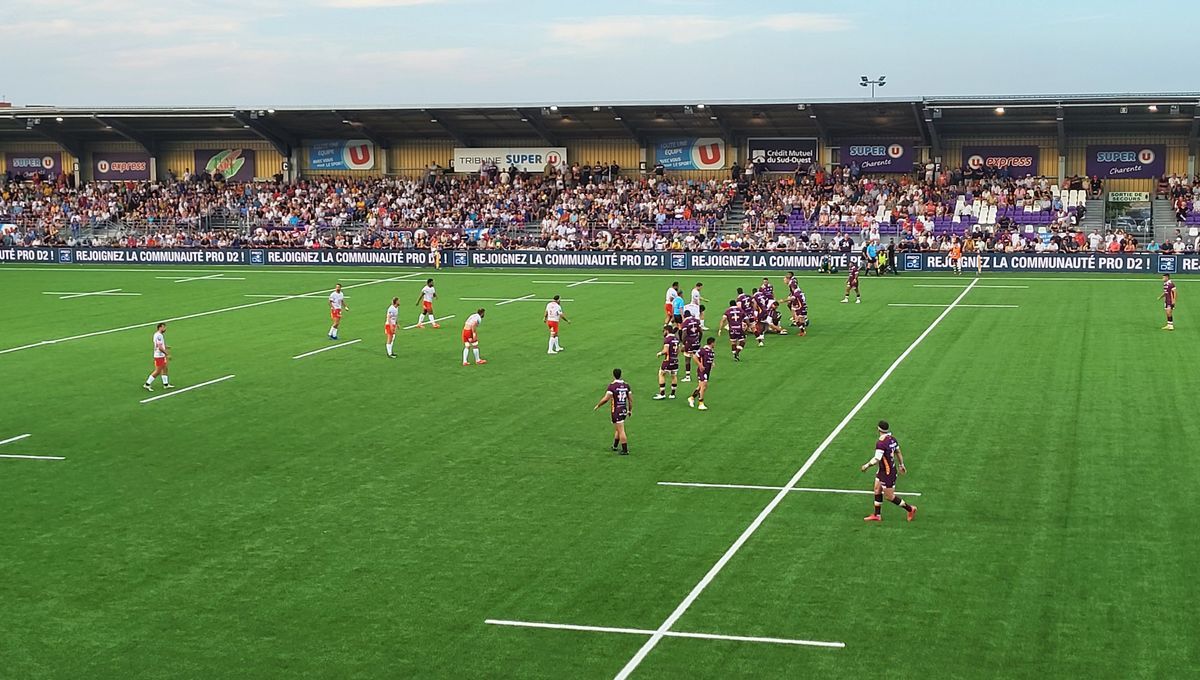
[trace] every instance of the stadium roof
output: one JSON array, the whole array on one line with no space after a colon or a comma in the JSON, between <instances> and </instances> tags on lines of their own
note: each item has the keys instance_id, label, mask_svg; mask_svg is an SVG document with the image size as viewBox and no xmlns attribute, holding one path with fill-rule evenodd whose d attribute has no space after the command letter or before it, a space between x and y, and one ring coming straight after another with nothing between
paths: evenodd
<instances>
[{"instance_id":1,"label":"stadium roof","mask_svg":"<svg viewBox=\"0 0 1200 680\"><path fill-rule=\"evenodd\" d=\"M277 108L230 106L165 108L94 108L34 106L0 109L0 142L56 141L70 152L96 142L133 140L152 152L162 142L181 141L266 139L279 148L298 148L302 139L367 138L384 147L424 140L443 140L466 146L507 139L520 140L537 139L554 146L573 139L620 138L641 142L670 137L819 137L830 143L853 138L909 138L933 145L943 136L1067 136L1133 134L1196 136L1200 122L1200 93L1047 96L889 98L824 101L794 100L580 104L576 103L437 107L299 107Z\"/></svg>"}]
</instances>

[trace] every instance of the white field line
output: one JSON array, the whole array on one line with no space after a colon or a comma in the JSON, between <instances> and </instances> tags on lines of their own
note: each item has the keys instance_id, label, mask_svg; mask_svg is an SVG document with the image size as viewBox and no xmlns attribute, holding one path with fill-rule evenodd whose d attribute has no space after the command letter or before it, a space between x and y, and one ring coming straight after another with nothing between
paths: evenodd
<instances>
[{"instance_id":1,"label":"white field line","mask_svg":"<svg viewBox=\"0 0 1200 680\"><path fill-rule=\"evenodd\" d=\"M161 269L114 267L99 265L79 267L34 267L12 266L0 263L0 271L83 272L115 272L166 273L171 272L216 273L287 274L327 274L333 276L340 274L374 274L387 277L404 268L382 271L308 268L292 266L265 266L259 269L227 269L222 271L207 269ZM1001 278L989 280L1009 280L1014 281L1133 282L1142 283L1159 280L1156 274L1139 278L1131 277L1011 276L1004 272L988 271ZM441 270L439 276L527 277L540 275L530 272L488 271L457 271ZM756 269L738 273L715 273L730 270L713 270L714 273L704 273L705 278L722 279L746 279L748 274L764 272L776 272L782 275L783 270ZM601 273L597 277L610 276L624 278L672 278L671 269L661 273L641 273L631 272L607 274ZM902 280L927 280L937 281L954 280L953 275L921 275L906 273ZM838 275L800 274L797 279L822 279L839 280ZM1200 278L1179 278L1176 283L1200 283Z\"/></svg>"},{"instance_id":2,"label":"white field line","mask_svg":"<svg viewBox=\"0 0 1200 680\"><path fill-rule=\"evenodd\" d=\"M969 284L914 284L914 288L949 288L960 289ZM990 285L982 284L975 287L979 289L1029 289L1028 285Z\"/></svg>"},{"instance_id":3,"label":"white field line","mask_svg":"<svg viewBox=\"0 0 1200 680\"><path fill-rule=\"evenodd\" d=\"M225 276L223 272L205 276L183 277L155 277L158 279L175 279L174 282L179 283L203 280L214 280L237 281L245 280L245 277L233 277Z\"/></svg>"},{"instance_id":4,"label":"white field line","mask_svg":"<svg viewBox=\"0 0 1200 680\"><path fill-rule=\"evenodd\" d=\"M531 294L520 298L481 297L464 297L458 298L462 301L500 301L501 305L513 302L548 302L553 298L534 298ZM560 302L572 302L576 300L569 298L560 298Z\"/></svg>"},{"instance_id":5,"label":"white field line","mask_svg":"<svg viewBox=\"0 0 1200 680\"><path fill-rule=\"evenodd\" d=\"M496 306L500 306L513 303L527 300L534 297L534 294L529 294L518 298L506 299L497 303Z\"/></svg>"},{"instance_id":6,"label":"white field line","mask_svg":"<svg viewBox=\"0 0 1200 680\"><path fill-rule=\"evenodd\" d=\"M785 487L775 486L728 484L660 481L656 483L661 486L707 488L732 489L765 490L781 491ZM809 492L843 494L874 494L874 490L859 490L824 488L793 487L789 492ZM921 497L922 493L912 492L896 492L897 496Z\"/></svg>"},{"instance_id":7,"label":"white field line","mask_svg":"<svg viewBox=\"0 0 1200 680\"><path fill-rule=\"evenodd\" d=\"M888 307L911 307L934 308L940 308L947 307L947 305L938 303L889 303ZM956 306L963 308L980 308L1003 309L1012 309L1019 308L1019 305L985 304L964 304Z\"/></svg>"},{"instance_id":8,"label":"white field line","mask_svg":"<svg viewBox=\"0 0 1200 680\"><path fill-rule=\"evenodd\" d=\"M590 285L635 285L634 282L624 281L608 281L592 280L586 283ZM535 280L530 283L539 285L544 284L565 285L575 283L571 281L559 281Z\"/></svg>"},{"instance_id":9,"label":"white field line","mask_svg":"<svg viewBox=\"0 0 1200 680\"><path fill-rule=\"evenodd\" d=\"M65 460L65 457L55 456L22 455L4 454L0 455L0 459L21 459L44 460Z\"/></svg>"},{"instance_id":10,"label":"white field line","mask_svg":"<svg viewBox=\"0 0 1200 680\"><path fill-rule=\"evenodd\" d=\"M328 346L312 351L291 357L294 359L300 359L334 349L358 343L363 340L360 338Z\"/></svg>"},{"instance_id":11,"label":"white field line","mask_svg":"<svg viewBox=\"0 0 1200 680\"><path fill-rule=\"evenodd\" d=\"M45 295L58 295L60 299L68 299L91 296L140 296L142 293L124 292L120 292L124 289L117 288L102 291L84 292L48 291L41 292Z\"/></svg>"},{"instance_id":12,"label":"white field line","mask_svg":"<svg viewBox=\"0 0 1200 680\"><path fill-rule=\"evenodd\" d=\"M434 318L434 322L438 322L449 319L454 318L457 316L452 314L442 317ZM412 324L403 328L403 330L409 330L417 328L418 324Z\"/></svg>"},{"instance_id":13,"label":"white field line","mask_svg":"<svg viewBox=\"0 0 1200 680\"><path fill-rule=\"evenodd\" d=\"M598 278L594 277L588 279L571 283L567 285L568 288L575 287L581 285L597 282Z\"/></svg>"},{"instance_id":14,"label":"white field line","mask_svg":"<svg viewBox=\"0 0 1200 680\"><path fill-rule=\"evenodd\" d=\"M21 440L27 438L31 436L31 434L27 433L23 434L8 438L9 439L0 440L0 445L6 444Z\"/></svg>"},{"instance_id":15,"label":"white field line","mask_svg":"<svg viewBox=\"0 0 1200 680\"><path fill-rule=\"evenodd\" d=\"M142 400L138 403L144 404L170 397L209 385L225 381L234 378L235 374L231 374L222 377L186 387Z\"/></svg>"},{"instance_id":16,"label":"white field line","mask_svg":"<svg viewBox=\"0 0 1200 680\"><path fill-rule=\"evenodd\" d=\"M327 294L328 289L301 294L265 300L212 310L136 324L44 341L0 350L0 355L37 347L82 339L140 328L156 326L160 322L168 323L196 318L265 305L292 299L310 297L324 292ZM398 278L376 280L344 287L346 289L399 280Z\"/></svg>"},{"instance_id":17,"label":"white field line","mask_svg":"<svg viewBox=\"0 0 1200 680\"><path fill-rule=\"evenodd\" d=\"M255 298L282 298L297 299L301 298L314 299L326 299L328 296L321 294L300 295L278 294L244 294L244 297ZM349 299L352 297L346 294L345 298Z\"/></svg>"},{"instance_id":18,"label":"white field line","mask_svg":"<svg viewBox=\"0 0 1200 680\"><path fill-rule=\"evenodd\" d=\"M653 634L615 676L617 680L625 680L641 663L733 557L799 482L816 461L902 363L961 301L980 280L976 277L958 296L895 360L872 386L820 444L788 482L772 499L694 587L660 625Z\"/></svg>"},{"instance_id":19,"label":"white field line","mask_svg":"<svg viewBox=\"0 0 1200 680\"><path fill-rule=\"evenodd\" d=\"M662 634L667 637L709 639L718 640L821 647L830 648L844 648L845 644L841 642L817 641L797 639L749 636L739 636L703 633L669 631ZM656 634L655 630L628 628L608 627L505 620L487 619L486 624L505 626L610 633L652 636Z\"/></svg>"}]
</instances>

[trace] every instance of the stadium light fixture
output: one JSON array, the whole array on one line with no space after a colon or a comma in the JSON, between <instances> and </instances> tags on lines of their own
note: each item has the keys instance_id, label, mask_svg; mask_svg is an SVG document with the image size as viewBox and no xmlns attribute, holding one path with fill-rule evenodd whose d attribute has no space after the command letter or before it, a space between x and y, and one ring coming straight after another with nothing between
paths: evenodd
<instances>
[{"instance_id":1,"label":"stadium light fixture","mask_svg":"<svg viewBox=\"0 0 1200 680\"><path fill-rule=\"evenodd\" d=\"M696 108L699 110L703 110L707 107L704 106L706 105L702 103L698 104L697 103Z\"/></svg>"},{"instance_id":2,"label":"stadium light fixture","mask_svg":"<svg viewBox=\"0 0 1200 680\"><path fill-rule=\"evenodd\" d=\"M718 117L715 115L710 115L710 120L718 120Z\"/></svg>"},{"instance_id":3,"label":"stadium light fixture","mask_svg":"<svg viewBox=\"0 0 1200 680\"><path fill-rule=\"evenodd\" d=\"M548 109L552 112L557 112L560 108L556 105L551 105Z\"/></svg>"},{"instance_id":4,"label":"stadium light fixture","mask_svg":"<svg viewBox=\"0 0 1200 680\"><path fill-rule=\"evenodd\" d=\"M621 116L617 115L618 116L614 116L614 121L619 121L623 120Z\"/></svg>"},{"instance_id":5,"label":"stadium light fixture","mask_svg":"<svg viewBox=\"0 0 1200 680\"><path fill-rule=\"evenodd\" d=\"M886 76L882 75L875 79L871 79L864 75L860 77L859 85L865 88L869 86L871 89L871 97L875 98L875 91L876 87L882 87L886 85Z\"/></svg>"},{"instance_id":6,"label":"stadium light fixture","mask_svg":"<svg viewBox=\"0 0 1200 680\"><path fill-rule=\"evenodd\" d=\"M436 118L431 118L429 122L432 124L436 124L440 121Z\"/></svg>"},{"instance_id":7,"label":"stadium light fixture","mask_svg":"<svg viewBox=\"0 0 1200 680\"><path fill-rule=\"evenodd\" d=\"M1005 113L1005 108L1001 106L999 107L995 107L994 111L996 115L1004 115Z\"/></svg>"},{"instance_id":8,"label":"stadium light fixture","mask_svg":"<svg viewBox=\"0 0 1200 680\"><path fill-rule=\"evenodd\" d=\"M267 113L270 114L274 114L276 110L272 109L267 109Z\"/></svg>"},{"instance_id":9,"label":"stadium light fixture","mask_svg":"<svg viewBox=\"0 0 1200 680\"><path fill-rule=\"evenodd\" d=\"M1158 111L1158 106L1153 104L1152 104L1148 106L1148 111L1153 113Z\"/></svg>"},{"instance_id":10,"label":"stadium light fixture","mask_svg":"<svg viewBox=\"0 0 1200 680\"><path fill-rule=\"evenodd\" d=\"M60 116L58 117L56 117L56 122L62 123L64 120L64 118Z\"/></svg>"}]
</instances>

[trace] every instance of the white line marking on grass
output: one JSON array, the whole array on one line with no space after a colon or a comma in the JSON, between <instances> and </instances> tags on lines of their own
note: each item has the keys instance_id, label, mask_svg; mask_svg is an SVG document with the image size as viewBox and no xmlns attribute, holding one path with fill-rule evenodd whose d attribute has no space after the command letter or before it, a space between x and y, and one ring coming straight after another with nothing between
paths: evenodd
<instances>
[{"instance_id":1,"label":"white line marking on grass","mask_svg":"<svg viewBox=\"0 0 1200 680\"><path fill-rule=\"evenodd\" d=\"M11 443L17 441L30 437L31 433L27 433L8 438L4 440L0 440L0 445Z\"/></svg>"},{"instance_id":2,"label":"white line marking on grass","mask_svg":"<svg viewBox=\"0 0 1200 680\"><path fill-rule=\"evenodd\" d=\"M531 294L520 298L481 297L464 297L458 298L462 301L500 301L501 304L506 304L514 302L548 302L553 298L536 298ZM560 302L572 302L576 300L569 298L560 298Z\"/></svg>"},{"instance_id":3,"label":"white line marking on grass","mask_svg":"<svg viewBox=\"0 0 1200 680\"><path fill-rule=\"evenodd\" d=\"M312 351L291 357L294 359L299 359L334 349L358 343L362 341L362 339L356 339L328 346Z\"/></svg>"},{"instance_id":4,"label":"white line marking on grass","mask_svg":"<svg viewBox=\"0 0 1200 680\"><path fill-rule=\"evenodd\" d=\"M634 282L624 281L608 281L592 280L587 282L578 282L581 283L587 283L590 285L635 285ZM564 285L576 283L568 280L557 281L541 280L533 280L531 284L545 284Z\"/></svg>"},{"instance_id":5,"label":"white line marking on grass","mask_svg":"<svg viewBox=\"0 0 1200 680\"><path fill-rule=\"evenodd\" d=\"M910 307L933 308L939 308L948 307L947 305L936 303L889 303L888 307ZM978 308L1011 309L1019 308L1019 305L985 304L963 304L957 306L963 308Z\"/></svg>"},{"instance_id":6,"label":"white line marking on grass","mask_svg":"<svg viewBox=\"0 0 1200 680\"><path fill-rule=\"evenodd\" d=\"M575 287L581 285L597 282L598 278L594 277L589 279L575 282L567 285L568 288Z\"/></svg>"},{"instance_id":7,"label":"white line marking on grass","mask_svg":"<svg viewBox=\"0 0 1200 680\"><path fill-rule=\"evenodd\" d=\"M436 318L432 321L435 323L441 321L453 318L457 315L452 315ZM403 328L403 330L409 330L417 328L418 324L413 324Z\"/></svg>"},{"instance_id":8,"label":"white line marking on grass","mask_svg":"<svg viewBox=\"0 0 1200 680\"><path fill-rule=\"evenodd\" d=\"M990 285L982 284L975 287L979 289L1029 289L1028 285ZM968 284L914 284L914 288L949 288L960 289Z\"/></svg>"},{"instance_id":9,"label":"white line marking on grass","mask_svg":"<svg viewBox=\"0 0 1200 680\"><path fill-rule=\"evenodd\" d=\"M527 300L534 297L534 294L529 294L524 296L510 299L506 299L502 301L497 303L496 306L500 306L513 303Z\"/></svg>"},{"instance_id":10,"label":"white line marking on grass","mask_svg":"<svg viewBox=\"0 0 1200 680\"><path fill-rule=\"evenodd\" d=\"M327 295L321 294L298 295L280 294L244 294L244 297L257 298L293 298L298 299L302 298L313 299L327 299ZM352 297L346 294L345 298L349 299Z\"/></svg>"},{"instance_id":11,"label":"white line marking on grass","mask_svg":"<svg viewBox=\"0 0 1200 680\"><path fill-rule=\"evenodd\" d=\"M84 292L48 291L41 292L45 295L55 295L62 296L58 299L69 299L90 296L138 296L142 295L141 293L127 292L120 292L124 289L117 288L102 291Z\"/></svg>"},{"instance_id":12,"label":"white line marking on grass","mask_svg":"<svg viewBox=\"0 0 1200 680\"><path fill-rule=\"evenodd\" d=\"M813 452L788 482L772 499L655 631L651 637L625 665L615 677L619 680L625 680L633 672L726 565L798 483L822 454L900 365L963 299L980 280L976 277L941 314L905 349Z\"/></svg>"},{"instance_id":13,"label":"white line marking on grass","mask_svg":"<svg viewBox=\"0 0 1200 680\"><path fill-rule=\"evenodd\" d=\"M160 276L155 278L168 280L173 279L175 283L179 283L204 280L218 280L241 281L246 279L243 277L230 277L221 273L204 276L180 277L170 277Z\"/></svg>"},{"instance_id":14,"label":"white line marking on grass","mask_svg":"<svg viewBox=\"0 0 1200 680\"><path fill-rule=\"evenodd\" d=\"M765 490L781 491L785 487L775 486L728 484L661 481L656 483L661 486L707 488L732 489ZM874 494L874 490L860 490L824 488L792 487L789 492L805 492L847 494ZM895 492L899 496L920 497L922 493L912 492Z\"/></svg>"},{"instance_id":15,"label":"white line marking on grass","mask_svg":"<svg viewBox=\"0 0 1200 680\"><path fill-rule=\"evenodd\" d=\"M44 340L39 342L0 350L0 355L13 352L49 345L135 329L155 326L161 322L167 323L191 319L270 304L287 300L310 297L322 293L327 294L329 288L306 293L248 303L212 310L109 329L49 340ZM344 287L348 289L398 280L397 278L390 278L371 281Z\"/></svg>"},{"instance_id":16,"label":"white line marking on grass","mask_svg":"<svg viewBox=\"0 0 1200 680\"><path fill-rule=\"evenodd\" d=\"M186 387L142 400L138 403L145 404L158 400L174 396L202 387L225 381L236 376L231 374L222 377Z\"/></svg>"},{"instance_id":17,"label":"white line marking on grass","mask_svg":"<svg viewBox=\"0 0 1200 680\"><path fill-rule=\"evenodd\" d=\"M673 631L669 631L662 634L667 637L708 639L719 640L833 648L844 648L846 643L838 642L751 636L741 636ZM505 626L577 631L625 634L652 636L657 634L655 630L628 628L608 627L505 620L487 619L486 624Z\"/></svg>"},{"instance_id":18,"label":"white line marking on grass","mask_svg":"<svg viewBox=\"0 0 1200 680\"><path fill-rule=\"evenodd\" d=\"M22 455L4 454L0 455L0 459L21 459L44 460L65 460L65 457L55 456Z\"/></svg>"}]
</instances>

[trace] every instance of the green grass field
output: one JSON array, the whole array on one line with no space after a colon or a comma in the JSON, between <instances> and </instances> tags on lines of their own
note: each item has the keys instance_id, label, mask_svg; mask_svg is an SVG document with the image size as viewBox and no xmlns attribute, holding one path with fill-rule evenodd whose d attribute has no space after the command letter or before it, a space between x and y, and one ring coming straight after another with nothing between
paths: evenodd
<instances>
[{"instance_id":1,"label":"green grass field","mask_svg":"<svg viewBox=\"0 0 1200 680\"><path fill-rule=\"evenodd\" d=\"M487 619L657 630L775 496L774 490L660 486L661 481L784 486L883 374L973 280L935 276L864 279L862 305L840 305L843 277L802 276L813 324L809 337L772 337L734 364L722 339L705 413L689 409L684 400L654 402L663 290L673 280L705 280L712 325L735 287L757 284L757 273L437 272L443 328L401 331L395 361L383 356L383 314L393 294L402 298L403 324L415 323L422 276L412 270L220 270L222 277L179 282L167 277L210 276L216 269L3 267L0 281L10 301L0 338L0 439L32 435L0 446L0 454L63 456L66 460L0 459L0 676L14 678L611 678L635 655L648 635L490 626ZM897 490L921 493L915 523L887 504L882 525L867 525L871 496L797 491L787 494L672 625L670 631L844 642L843 649L666 636L636 666L636 678L1061 678L1174 678L1200 675L1200 621L1192 597L1200 545L1190 498L1199 486L1196 358L1200 329L1191 304L1193 281L1181 279L1177 332L1163 332L1158 277L995 276L983 277L960 302L946 314L814 461L797 486L869 491L872 475L858 471L873 451L875 421L889 419L910 467ZM169 323L173 383L180 388L232 374L232 379L144 404L154 320L226 310ZM615 365L623 368L636 397L628 458L612 455L608 414L592 412ZM562 354L547 357L542 302L462 301L466 297L550 297L567 297ZM325 293L340 279L349 289L341 339L364 341L299 359L291 357L329 345ZM478 305L489 310L479 335L487 366L461 367L460 323ZM141 296L47 296L116 289ZM41 342L136 325L140 327L45 344ZM246 297L318 292L313 298ZM595 277L614 285L569 283Z\"/></svg>"}]
</instances>

